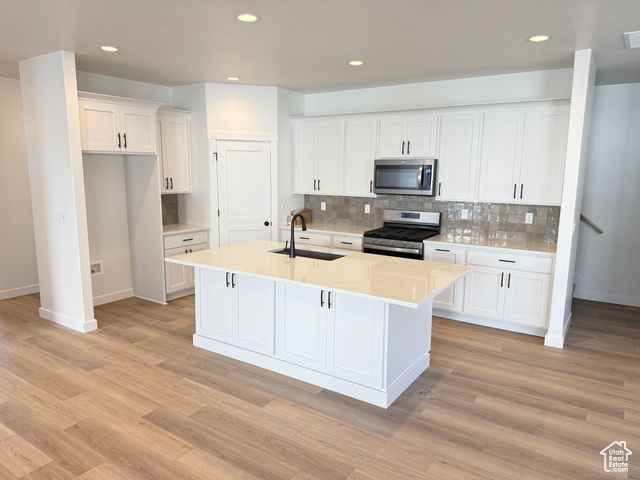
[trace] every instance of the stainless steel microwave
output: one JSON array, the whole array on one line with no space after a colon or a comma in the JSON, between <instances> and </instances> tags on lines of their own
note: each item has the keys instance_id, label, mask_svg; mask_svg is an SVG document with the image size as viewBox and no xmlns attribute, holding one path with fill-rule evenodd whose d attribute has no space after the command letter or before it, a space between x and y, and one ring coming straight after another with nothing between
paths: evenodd
<instances>
[{"instance_id":1,"label":"stainless steel microwave","mask_svg":"<svg viewBox=\"0 0 640 480\"><path fill-rule=\"evenodd\" d=\"M437 159L376 159L374 165L374 193L381 194L395 194L412 195L435 196L436 190L436 177Z\"/></svg>"}]
</instances>

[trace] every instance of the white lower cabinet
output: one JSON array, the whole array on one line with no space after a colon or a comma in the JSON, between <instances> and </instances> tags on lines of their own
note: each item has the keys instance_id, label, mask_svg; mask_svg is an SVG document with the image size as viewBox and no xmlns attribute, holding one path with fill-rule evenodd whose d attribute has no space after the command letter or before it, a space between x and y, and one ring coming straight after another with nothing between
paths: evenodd
<instances>
[{"instance_id":1,"label":"white lower cabinet","mask_svg":"<svg viewBox=\"0 0 640 480\"><path fill-rule=\"evenodd\" d=\"M164 254L166 258L178 255L188 254L207 249L208 245L208 234L205 232L195 232L186 234L170 235L164 237ZM165 262L165 290L166 294L172 294L187 290L186 294L192 293L189 290L195 286L194 273L194 268L189 266Z\"/></svg>"},{"instance_id":2,"label":"white lower cabinet","mask_svg":"<svg viewBox=\"0 0 640 480\"><path fill-rule=\"evenodd\" d=\"M196 328L199 335L232 344L242 348L267 355L274 355L275 281L234 273L215 270L201 269L197 287L200 299L197 311Z\"/></svg>"},{"instance_id":3,"label":"white lower cabinet","mask_svg":"<svg viewBox=\"0 0 640 480\"><path fill-rule=\"evenodd\" d=\"M495 318L502 318L504 310L504 300L505 296L504 281L505 270L490 267L474 266L471 272L468 274L466 283L464 313L466 313Z\"/></svg>"},{"instance_id":4,"label":"white lower cabinet","mask_svg":"<svg viewBox=\"0 0 640 480\"><path fill-rule=\"evenodd\" d=\"M453 285L433 298L433 306L435 308L457 312L462 312L464 285L465 280L463 277ZM443 263L457 265L465 265L465 250L461 248L438 246L437 247L425 245L424 252L424 260L439 263ZM437 277L433 279L437 282Z\"/></svg>"},{"instance_id":5,"label":"white lower cabinet","mask_svg":"<svg viewBox=\"0 0 640 480\"><path fill-rule=\"evenodd\" d=\"M546 326L549 295L550 279L550 275L546 274L528 272L512 271L508 271L507 276L507 290L505 298L504 319L512 322L540 327Z\"/></svg>"},{"instance_id":6,"label":"white lower cabinet","mask_svg":"<svg viewBox=\"0 0 640 480\"><path fill-rule=\"evenodd\" d=\"M329 290L294 284L283 285L278 295L277 332L278 343L277 356L283 360L363 385L375 388L382 388L384 344L384 332L385 310L383 302L334 292Z\"/></svg>"}]
</instances>

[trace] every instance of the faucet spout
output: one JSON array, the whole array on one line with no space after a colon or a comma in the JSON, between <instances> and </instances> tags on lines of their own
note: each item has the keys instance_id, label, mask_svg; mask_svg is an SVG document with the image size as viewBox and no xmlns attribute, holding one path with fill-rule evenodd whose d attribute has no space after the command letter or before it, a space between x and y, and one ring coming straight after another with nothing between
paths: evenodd
<instances>
[{"instance_id":1,"label":"faucet spout","mask_svg":"<svg viewBox=\"0 0 640 480\"><path fill-rule=\"evenodd\" d=\"M291 232L290 245L290 249L289 258L295 258L295 237L294 233L295 225L296 218L300 218L302 223L302 231L306 231L307 229L305 220L301 213L302 209L300 209L295 212L291 219Z\"/></svg>"}]
</instances>

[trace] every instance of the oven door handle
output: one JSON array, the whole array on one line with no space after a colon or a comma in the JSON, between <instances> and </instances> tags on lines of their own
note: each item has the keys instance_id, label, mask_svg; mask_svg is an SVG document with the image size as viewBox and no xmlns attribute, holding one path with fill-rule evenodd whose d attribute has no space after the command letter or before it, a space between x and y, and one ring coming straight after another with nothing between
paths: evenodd
<instances>
[{"instance_id":1,"label":"oven door handle","mask_svg":"<svg viewBox=\"0 0 640 480\"><path fill-rule=\"evenodd\" d=\"M423 172L424 166L420 166L418 170L418 174L417 178L418 184L418 189L420 190L422 189L423 177Z\"/></svg>"},{"instance_id":2,"label":"oven door handle","mask_svg":"<svg viewBox=\"0 0 640 480\"><path fill-rule=\"evenodd\" d=\"M363 249L369 249L387 251L413 254L420 255L424 254L422 249L415 249L396 247L387 246L383 246L368 244L364 244Z\"/></svg>"}]
</instances>

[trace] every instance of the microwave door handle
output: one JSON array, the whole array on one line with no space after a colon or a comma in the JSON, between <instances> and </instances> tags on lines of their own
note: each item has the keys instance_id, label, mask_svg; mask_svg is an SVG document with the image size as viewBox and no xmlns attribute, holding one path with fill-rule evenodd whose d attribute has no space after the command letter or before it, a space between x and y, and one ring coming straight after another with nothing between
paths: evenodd
<instances>
[{"instance_id":1,"label":"microwave door handle","mask_svg":"<svg viewBox=\"0 0 640 480\"><path fill-rule=\"evenodd\" d=\"M418 170L418 174L417 178L418 182L418 189L422 189L423 176L423 172L424 166L420 166Z\"/></svg>"}]
</instances>

